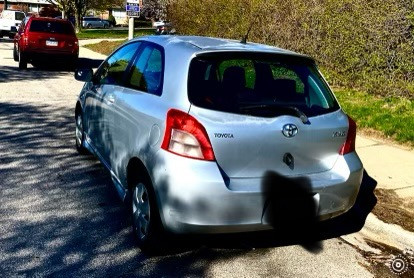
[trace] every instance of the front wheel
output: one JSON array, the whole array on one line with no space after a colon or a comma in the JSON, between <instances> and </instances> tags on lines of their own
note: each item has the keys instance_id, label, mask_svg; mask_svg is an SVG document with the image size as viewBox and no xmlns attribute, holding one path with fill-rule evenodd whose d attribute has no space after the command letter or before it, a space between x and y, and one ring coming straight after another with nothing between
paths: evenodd
<instances>
[{"instance_id":1,"label":"front wheel","mask_svg":"<svg viewBox=\"0 0 414 278\"><path fill-rule=\"evenodd\" d=\"M153 192L151 187L149 187L149 182L139 182L133 187L132 196L132 219L133 233L139 247L145 252L154 254L161 252L162 240L163 231Z\"/></svg>"},{"instance_id":2,"label":"front wheel","mask_svg":"<svg viewBox=\"0 0 414 278\"><path fill-rule=\"evenodd\" d=\"M75 133L76 147L77 151L81 154L85 154L87 153L87 149L84 146L84 142L85 138L83 124L82 114L81 113L77 113L75 117L75 121L76 126Z\"/></svg>"},{"instance_id":3,"label":"front wheel","mask_svg":"<svg viewBox=\"0 0 414 278\"><path fill-rule=\"evenodd\" d=\"M13 58L15 62L18 62L19 60L18 54L15 46L14 45L13 54Z\"/></svg>"}]
</instances>

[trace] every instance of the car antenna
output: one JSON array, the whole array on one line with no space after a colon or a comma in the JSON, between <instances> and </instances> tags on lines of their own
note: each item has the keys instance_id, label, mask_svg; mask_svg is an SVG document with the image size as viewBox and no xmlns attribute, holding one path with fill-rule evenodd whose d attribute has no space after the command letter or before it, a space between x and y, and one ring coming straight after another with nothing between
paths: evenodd
<instances>
[{"instance_id":1,"label":"car antenna","mask_svg":"<svg viewBox=\"0 0 414 278\"><path fill-rule=\"evenodd\" d=\"M250 32L253 26L253 23L255 22L252 22L249 27L248 31L247 32L244 36L240 42L241 43L243 44L247 44L247 40Z\"/></svg>"}]
</instances>

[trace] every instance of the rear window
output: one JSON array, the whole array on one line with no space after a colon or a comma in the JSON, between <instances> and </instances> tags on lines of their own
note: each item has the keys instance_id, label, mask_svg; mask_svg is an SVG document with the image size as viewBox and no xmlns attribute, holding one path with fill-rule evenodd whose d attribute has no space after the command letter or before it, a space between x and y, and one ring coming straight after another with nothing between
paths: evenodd
<instances>
[{"instance_id":1,"label":"rear window","mask_svg":"<svg viewBox=\"0 0 414 278\"><path fill-rule=\"evenodd\" d=\"M72 26L69 22L48 21L33 20L30 25L30 32L54 33L63 34L67 34L69 35L74 34L74 30Z\"/></svg>"},{"instance_id":2,"label":"rear window","mask_svg":"<svg viewBox=\"0 0 414 278\"><path fill-rule=\"evenodd\" d=\"M329 88L316 68L314 62L309 59L291 56L283 55L248 53L217 53L200 55L193 59L190 66L188 89L189 99L192 104L200 107L218 111L264 117L273 117L285 114L296 114L298 109L309 117L324 114L338 110L339 106Z\"/></svg>"}]
</instances>

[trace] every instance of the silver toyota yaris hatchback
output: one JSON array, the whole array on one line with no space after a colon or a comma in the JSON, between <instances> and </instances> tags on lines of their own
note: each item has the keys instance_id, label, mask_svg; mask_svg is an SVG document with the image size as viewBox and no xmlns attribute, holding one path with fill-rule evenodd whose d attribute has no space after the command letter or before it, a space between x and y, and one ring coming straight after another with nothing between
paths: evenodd
<instances>
[{"instance_id":1,"label":"silver toyota yaris hatchback","mask_svg":"<svg viewBox=\"0 0 414 278\"><path fill-rule=\"evenodd\" d=\"M150 36L129 41L112 53L94 73L89 69L78 70L75 74L76 79L86 82L76 104L76 145L79 152L89 151L96 155L109 171L118 193L123 200L130 202L134 232L141 248L149 248L154 245L165 230L177 233L221 233L264 230L276 227L269 216L272 209L285 216L306 202L289 202L299 194L310 197L314 205L310 210L314 210L319 220L328 219L346 212L355 204L363 174L363 166L355 150L356 124L341 109L332 92L311 58L290 51L258 44L203 37L169 36ZM299 190L290 190L299 183ZM277 194L272 199L271 192Z\"/></svg>"}]
</instances>

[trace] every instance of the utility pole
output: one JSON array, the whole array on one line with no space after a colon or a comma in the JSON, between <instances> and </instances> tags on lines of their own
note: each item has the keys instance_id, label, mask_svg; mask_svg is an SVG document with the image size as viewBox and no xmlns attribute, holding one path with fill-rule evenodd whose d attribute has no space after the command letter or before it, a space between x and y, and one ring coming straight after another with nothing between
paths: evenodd
<instances>
[{"instance_id":1,"label":"utility pole","mask_svg":"<svg viewBox=\"0 0 414 278\"><path fill-rule=\"evenodd\" d=\"M8 6L7 0L4 0L3 9L3 10L7 10L7 4Z\"/></svg>"}]
</instances>

